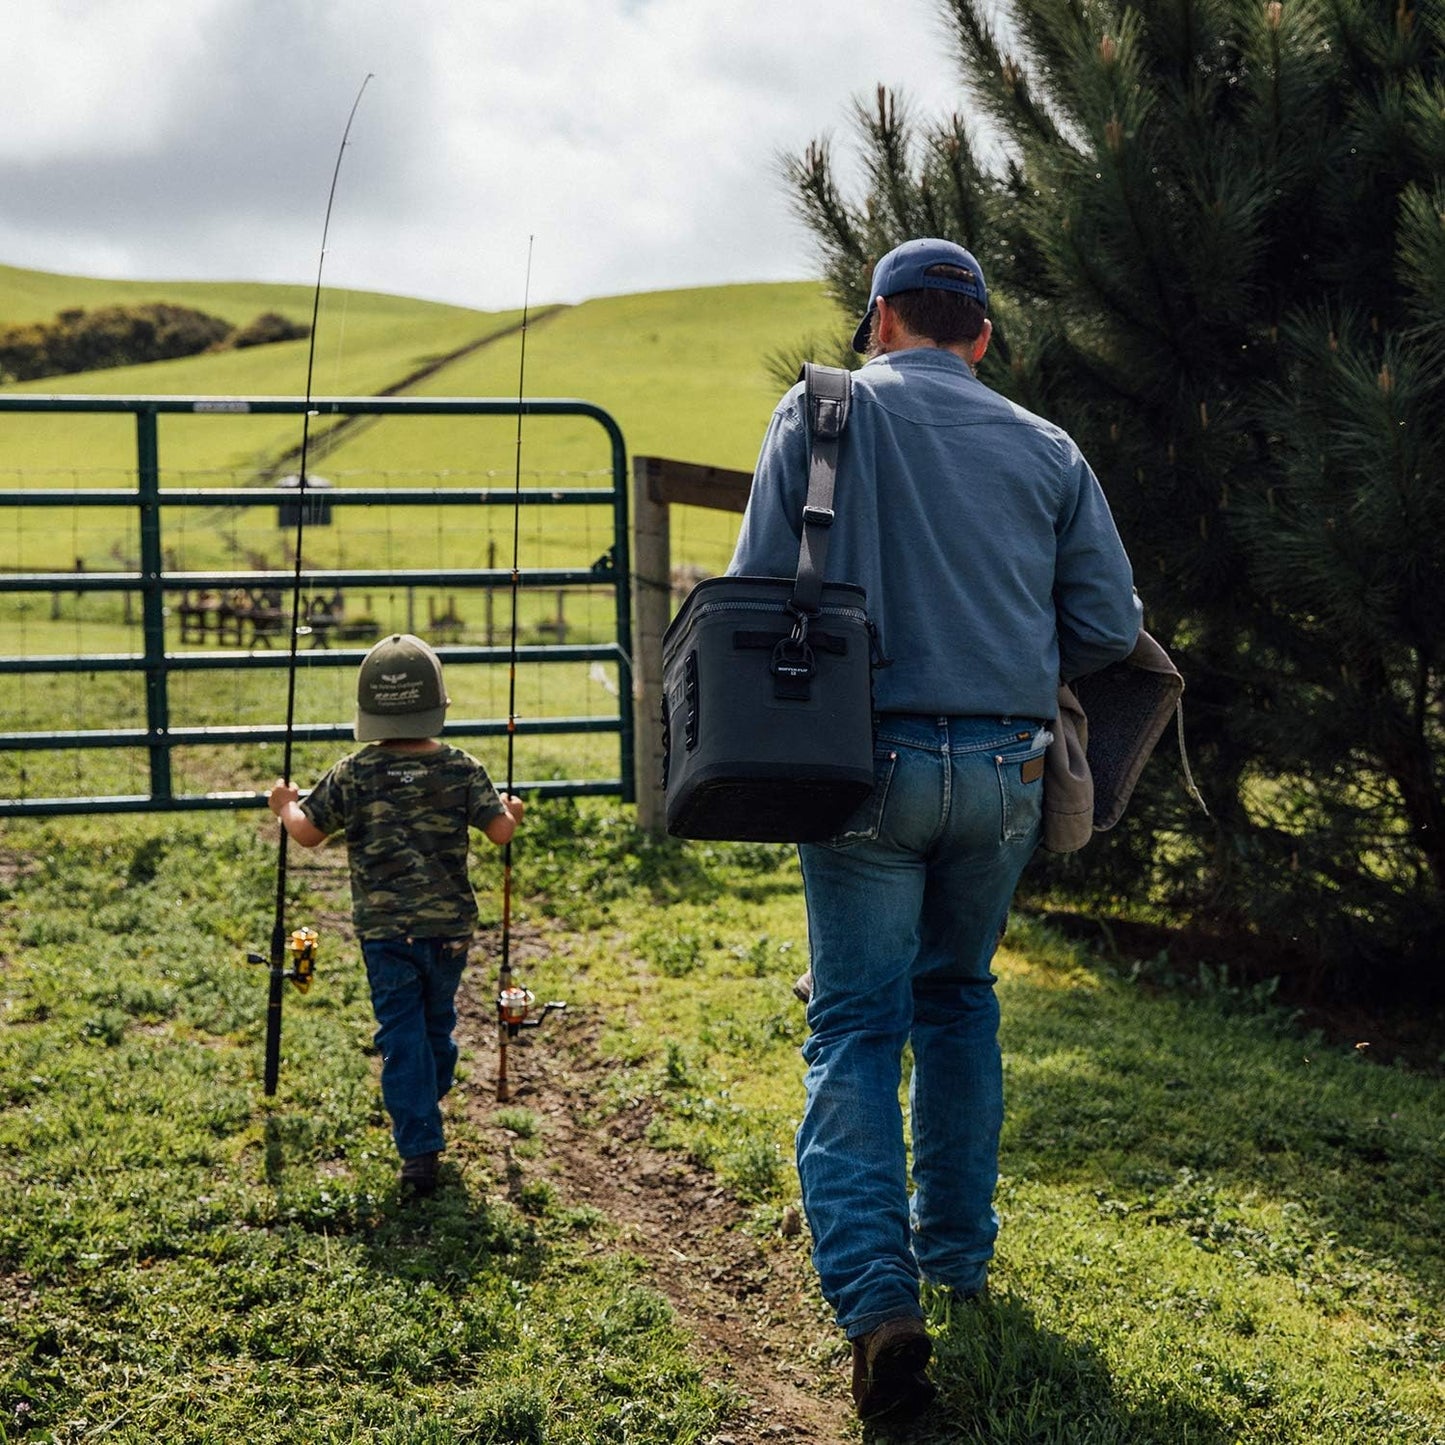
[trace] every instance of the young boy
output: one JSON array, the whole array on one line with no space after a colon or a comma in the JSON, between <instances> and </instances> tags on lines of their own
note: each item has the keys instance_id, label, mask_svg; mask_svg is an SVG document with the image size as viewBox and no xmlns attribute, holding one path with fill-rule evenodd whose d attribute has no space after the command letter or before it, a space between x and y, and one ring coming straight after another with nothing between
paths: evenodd
<instances>
[{"instance_id":1,"label":"young boy","mask_svg":"<svg viewBox=\"0 0 1445 1445\"><path fill-rule=\"evenodd\" d=\"M509 842L525 811L520 798L498 795L480 761L439 739L448 705L439 657L423 640L400 633L375 644L359 667L355 737L367 746L342 759L317 783L303 803L296 786L279 780L270 791L269 804L297 844L314 848L336 831L346 830L355 929L366 964L382 1059L382 1092L400 1157L402 1188L420 1196L436 1188L438 1155L444 1144L439 1102L452 1085L458 1049L451 1035L456 1023L455 995L478 916L467 872L469 827L477 827L497 846Z\"/></svg>"}]
</instances>

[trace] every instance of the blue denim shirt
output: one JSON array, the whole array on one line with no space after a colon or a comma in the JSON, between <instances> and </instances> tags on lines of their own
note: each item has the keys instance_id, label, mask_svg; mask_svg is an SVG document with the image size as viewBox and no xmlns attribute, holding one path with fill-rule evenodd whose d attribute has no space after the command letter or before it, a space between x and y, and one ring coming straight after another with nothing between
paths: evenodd
<instances>
[{"instance_id":1,"label":"blue denim shirt","mask_svg":"<svg viewBox=\"0 0 1445 1445\"><path fill-rule=\"evenodd\" d=\"M854 374L853 407L841 444L826 580L860 584L889 666L875 672L875 707L882 712L1053 718L1059 684L1129 655L1142 622L1130 565L1099 484L1071 437L979 383L963 360L949 351L921 347L874 358ZM763 443L730 574L790 577L795 574L810 457L803 386L790 389L776 408Z\"/></svg>"}]
</instances>

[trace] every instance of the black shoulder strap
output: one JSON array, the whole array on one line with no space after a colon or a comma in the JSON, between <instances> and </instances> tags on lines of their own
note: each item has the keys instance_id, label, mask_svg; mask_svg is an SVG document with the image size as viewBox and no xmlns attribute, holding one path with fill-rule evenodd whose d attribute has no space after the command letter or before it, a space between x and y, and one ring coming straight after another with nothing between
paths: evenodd
<instances>
[{"instance_id":1,"label":"black shoulder strap","mask_svg":"<svg viewBox=\"0 0 1445 1445\"><path fill-rule=\"evenodd\" d=\"M836 478L840 436L848 418L851 404L851 374L847 369L804 363L799 378L805 382L810 438L810 465L806 503L803 510L798 570L792 602L795 609L810 616L819 610L831 529L834 519L833 500Z\"/></svg>"}]
</instances>

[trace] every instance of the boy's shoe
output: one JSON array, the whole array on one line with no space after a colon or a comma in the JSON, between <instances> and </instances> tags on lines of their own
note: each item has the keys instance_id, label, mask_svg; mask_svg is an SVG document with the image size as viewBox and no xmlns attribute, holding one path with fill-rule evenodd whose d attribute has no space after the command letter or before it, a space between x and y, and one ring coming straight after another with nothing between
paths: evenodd
<instances>
[{"instance_id":1,"label":"boy's shoe","mask_svg":"<svg viewBox=\"0 0 1445 1445\"><path fill-rule=\"evenodd\" d=\"M931 1355L931 1341L922 1320L911 1315L890 1319L874 1330L852 1341L852 1394L858 1416L862 1421L910 1419L923 1411L936 1395L936 1388L924 1372Z\"/></svg>"},{"instance_id":2,"label":"boy's shoe","mask_svg":"<svg viewBox=\"0 0 1445 1445\"><path fill-rule=\"evenodd\" d=\"M439 1150L404 1158L400 1172L400 1181L403 1191L417 1197L431 1196L437 1188Z\"/></svg>"}]
</instances>

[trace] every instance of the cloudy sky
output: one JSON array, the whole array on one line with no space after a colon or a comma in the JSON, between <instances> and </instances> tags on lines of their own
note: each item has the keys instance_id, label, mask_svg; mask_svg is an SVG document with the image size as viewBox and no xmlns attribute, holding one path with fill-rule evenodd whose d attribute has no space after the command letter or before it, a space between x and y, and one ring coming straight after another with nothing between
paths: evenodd
<instances>
[{"instance_id":1,"label":"cloudy sky","mask_svg":"<svg viewBox=\"0 0 1445 1445\"><path fill-rule=\"evenodd\" d=\"M903 90L922 115L939 114L962 102L937 0L830 0L825 6L777 0L185 0L7 0L0 24L0 262L86 276L314 281L328 188L348 110L370 71L340 174L324 281L496 309L520 305L530 236L534 302L733 281L798 279L814 273L809 242L776 175L776 156L829 133L848 152L850 103L882 82Z\"/></svg>"}]
</instances>

